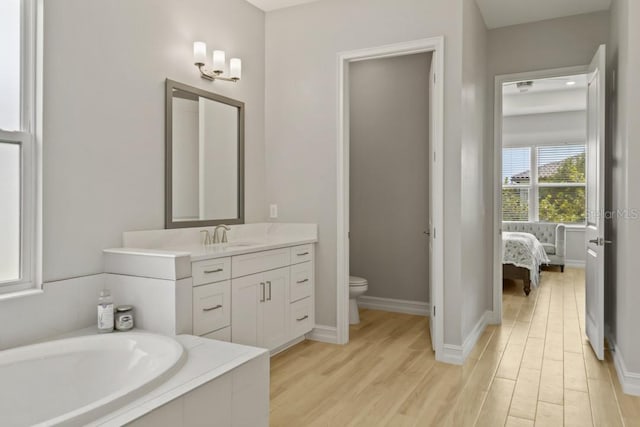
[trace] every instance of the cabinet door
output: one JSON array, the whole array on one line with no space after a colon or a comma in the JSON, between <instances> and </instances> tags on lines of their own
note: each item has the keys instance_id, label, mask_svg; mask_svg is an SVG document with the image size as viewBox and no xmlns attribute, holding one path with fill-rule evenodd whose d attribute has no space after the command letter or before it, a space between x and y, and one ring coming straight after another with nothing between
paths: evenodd
<instances>
[{"instance_id":1,"label":"cabinet door","mask_svg":"<svg viewBox=\"0 0 640 427\"><path fill-rule=\"evenodd\" d=\"M266 293L264 281L262 273L232 280L232 311L231 309L232 326L231 330L232 342L242 344L256 346L260 345L259 338L260 334L259 329L259 306L265 303L260 301L266 298Z\"/></svg>"},{"instance_id":2,"label":"cabinet door","mask_svg":"<svg viewBox=\"0 0 640 427\"><path fill-rule=\"evenodd\" d=\"M270 349L271 350L287 342L288 338L288 333L287 328L289 317L289 288L290 272L288 267L262 273L262 280L266 285L266 292L265 301L259 304L260 315L259 319L261 331L259 342L259 346ZM235 322L233 326L235 329Z\"/></svg>"}]
</instances>

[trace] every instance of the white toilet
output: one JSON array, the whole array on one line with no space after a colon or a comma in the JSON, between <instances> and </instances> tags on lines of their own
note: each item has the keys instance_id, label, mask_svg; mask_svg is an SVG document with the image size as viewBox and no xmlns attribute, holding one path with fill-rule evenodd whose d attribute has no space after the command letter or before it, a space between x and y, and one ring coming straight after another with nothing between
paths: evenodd
<instances>
[{"instance_id":1,"label":"white toilet","mask_svg":"<svg viewBox=\"0 0 640 427\"><path fill-rule=\"evenodd\" d=\"M368 282L366 279L354 276L350 276L349 281L349 324L359 324L360 320L356 298L362 295L367 292L368 288Z\"/></svg>"}]
</instances>

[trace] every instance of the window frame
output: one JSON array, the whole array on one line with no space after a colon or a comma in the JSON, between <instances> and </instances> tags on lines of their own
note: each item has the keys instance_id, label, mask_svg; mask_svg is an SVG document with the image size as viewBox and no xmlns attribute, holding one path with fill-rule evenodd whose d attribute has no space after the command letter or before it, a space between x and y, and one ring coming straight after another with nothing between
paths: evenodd
<instances>
[{"instance_id":1,"label":"window frame","mask_svg":"<svg viewBox=\"0 0 640 427\"><path fill-rule=\"evenodd\" d=\"M569 187L584 188L586 195L587 187L586 178L584 183L554 183L546 182L540 183L538 175L538 149L542 147L575 146L584 146L585 150L585 155L588 155L586 142L568 142L564 143L552 143L515 146L503 146L501 150L504 154L504 149L511 148L528 148L530 151L529 184L502 185L502 190L507 189L527 188L529 192L528 221L510 221L513 222L540 222L539 212L540 200L539 201L540 188L565 188ZM586 211L587 207L585 202L585 221L581 223L567 223L566 226L577 228L586 226ZM504 221L504 199L501 202L502 221ZM504 169L504 164L501 168Z\"/></svg>"},{"instance_id":2,"label":"window frame","mask_svg":"<svg viewBox=\"0 0 640 427\"><path fill-rule=\"evenodd\" d=\"M42 91L43 75L42 71L43 33L43 0L21 0L21 18L20 127L20 131L8 131L0 129L0 141L7 143L20 145L20 277L16 280L0 282L0 299L30 290L41 291L42 287L42 121L43 114Z\"/></svg>"}]
</instances>

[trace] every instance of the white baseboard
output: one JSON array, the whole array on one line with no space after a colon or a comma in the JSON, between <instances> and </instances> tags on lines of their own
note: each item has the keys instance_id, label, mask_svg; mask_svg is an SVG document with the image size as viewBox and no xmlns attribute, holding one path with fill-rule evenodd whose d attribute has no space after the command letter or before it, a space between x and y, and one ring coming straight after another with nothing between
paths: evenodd
<instances>
[{"instance_id":1,"label":"white baseboard","mask_svg":"<svg viewBox=\"0 0 640 427\"><path fill-rule=\"evenodd\" d=\"M306 334L306 338L310 340L322 342L326 343L337 344L337 329L336 327L321 325L316 325L314 329L310 333Z\"/></svg>"},{"instance_id":2,"label":"white baseboard","mask_svg":"<svg viewBox=\"0 0 640 427\"><path fill-rule=\"evenodd\" d=\"M301 336L278 347L270 351L270 357L272 357L304 341L305 340L305 336Z\"/></svg>"},{"instance_id":3,"label":"white baseboard","mask_svg":"<svg viewBox=\"0 0 640 427\"><path fill-rule=\"evenodd\" d=\"M565 267L578 268L584 268L586 264L584 260L565 260Z\"/></svg>"},{"instance_id":4,"label":"white baseboard","mask_svg":"<svg viewBox=\"0 0 640 427\"><path fill-rule=\"evenodd\" d=\"M640 396L640 373L629 372L624 361L624 359L613 339L610 334L606 334L612 349L612 353L614 364L621 387L624 393L636 396Z\"/></svg>"},{"instance_id":5,"label":"white baseboard","mask_svg":"<svg viewBox=\"0 0 640 427\"><path fill-rule=\"evenodd\" d=\"M495 311L487 311L486 315L487 317L487 324L494 325L501 325L502 323L502 316L500 315Z\"/></svg>"},{"instance_id":6,"label":"white baseboard","mask_svg":"<svg viewBox=\"0 0 640 427\"><path fill-rule=\"evenodd\" d=\"M387 298L374 297L365 295L358 298L358 306L362 308L384 311L424 316L429 316L430 310L430 304L425 302L403 300Z\"/></svg>"},{"instance_id":7,"label":"white baseboard","mask_svg":"<svg viewBox=\"0 0 640 427\"><path fill-rule=\"evenodd\" d=\"M461 365L464 363L492 318L493 311L486 311L481 317L469 335L466 337L462 346L457 345L445 344L443 346L442 357L438 357L437 360L446 363Z\"/></svg>"}]
</instances>

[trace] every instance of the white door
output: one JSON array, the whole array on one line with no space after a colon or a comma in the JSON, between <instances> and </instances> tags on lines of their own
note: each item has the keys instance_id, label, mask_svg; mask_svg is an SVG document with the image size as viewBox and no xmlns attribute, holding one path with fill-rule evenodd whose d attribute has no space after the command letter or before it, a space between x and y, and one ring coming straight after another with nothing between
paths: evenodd
<instances>
[{"instance_id":1,"label":"white door","mask_svg":"<svg viewBox=\"0 0 640 427\"><path fill-rule=\"evenodd\" d=\"M433 154L434 150L433 143L434 139L433 100L433 96L435 88L435 69L434 64L436 59L435 54L432 57L429 73L429 157L429 169L428 200L429 218L428 222L429 228L427 232L428 243L429 249L428 253L429 259L427 260L429 267L429 301L432 307L429 321L430 337L433 351L436 351L435 344L434 325L435 321L434 308L434 275L434 267L432 262L433 256L433 219L431 213L433 210L433 191L434 175Z\"/></svg>"},{"instance_id":2,"label":"white door","mask_svg":"<svg viewBox=\"0 0 640 427\"><path fill-rule=\"evenodd\" d=\"M604 360L604 274L605 246L607 242L604 237L605 225L604 211L605 207L605 83L606 50L605 46L601 44L590 65L588 76L587 129L587 204L586 249L586 288L585 327L587 336L596 355L600 360Z\"/></svg>"}]
</instances>

